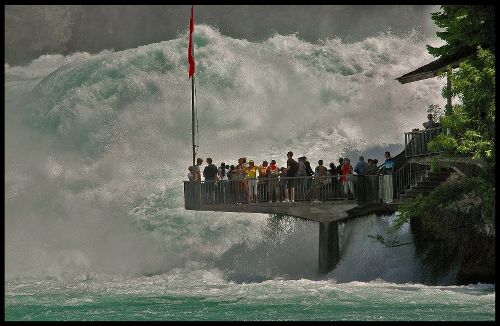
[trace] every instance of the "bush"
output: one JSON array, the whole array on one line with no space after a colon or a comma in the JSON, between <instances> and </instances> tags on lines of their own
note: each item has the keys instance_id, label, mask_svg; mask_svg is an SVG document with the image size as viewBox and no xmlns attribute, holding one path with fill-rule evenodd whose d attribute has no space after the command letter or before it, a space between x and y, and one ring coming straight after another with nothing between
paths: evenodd
<instances>
[{"instance_id":1,"label":"bush","mask_svg":"<svg viewBox=\"0 0 500 326\"><path fill-rule=\"evenodd\" d=\"M412 218L418 218L423 215L428 214L436 216L436 209L444 209L456 211L461 201L469 200L473 198L477 199L477 209L487 215L494 216L495 198L495 186L485 179L480 177L472 177L470 178L459 178L455 180L447 182L436 188L432 193L425 197L419 197L413 200L406 202L400 209L400 217L393 227L398 227L407 222Z\"/></svg>"}]
</instances>

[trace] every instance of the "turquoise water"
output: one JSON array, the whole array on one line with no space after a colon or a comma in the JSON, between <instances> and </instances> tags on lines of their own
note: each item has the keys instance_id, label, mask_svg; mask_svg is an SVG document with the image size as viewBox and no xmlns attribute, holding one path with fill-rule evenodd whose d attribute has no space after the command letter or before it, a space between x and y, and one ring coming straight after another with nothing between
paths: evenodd
<instances>
[{"instance_id":1,"label":"turquoise water","mask_svg":"<svg viewBox=\"0 0 500 326\"><path fill-rule=\"evenodd\" d=\"M75 282L46 281L10 282L6 284L6 320L327 320L388 321L407 320L436 321L495 320L495 290L493 285L445 286L426 286L418 284L394 284L381 281L337 283L331 280L315 281L305 279L295 280L269 280L259 283L243 283L225 282L206 271L198 282L187 284L181 282L174 286L170 275L161 275L131 279L117 278L102 280L86 280Z\"/></svg>"},{"instance_id":2,"label":"turquoise water","mask_svg":"<svg viewBox=\"0 0 500 326\"><path fill-rule=\"evenodd\" d=\"M389 230L396 216L360 218L339 226L341 261L333 272L318 276L318 224L291 218L273 218L266 215L185 211L182 186L191 157L191 87L187 77L187 33L176 39L118 52L106 51L99 54L45 55L22 67L5 66L5 315L7 320L495 320L495 284L453 285L455 270L431 282L411 245L388 249L369 237ZM197 105L199 122L198 155L233 165L241 155L257 161L275 159L283 166L289 149L314 161L337 162L338 157L380 150L403 143L403 133L425 122L425 107L439 99L444 80L432 79L401 86L394 78L431 60L424 47L436 40L420 40L412 35L402 38L387 33L351 44L335 38L318 45L307 43L292 35L278 35L259 43L228 38L209 26L197 26L195 40L197 67ZM408 224L396 235L401 242L412 242Z\"/></svg>"}]
</instances>

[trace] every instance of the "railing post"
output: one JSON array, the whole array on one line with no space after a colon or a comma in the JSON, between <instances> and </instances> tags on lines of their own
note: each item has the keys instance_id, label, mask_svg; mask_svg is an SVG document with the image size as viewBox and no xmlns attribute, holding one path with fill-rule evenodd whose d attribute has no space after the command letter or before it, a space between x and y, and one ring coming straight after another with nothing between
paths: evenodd
<instances>
[{"instance_id":1,"label":"railing post","mask_svg":"<svg viewBox=\"0 0 500 326\"><path fill-rule=\"evenodd\" d=\"M432 130L430 130L429 133L425 132L425 136L426 140L425 138L424 154L428 154L427 147L427 145L430 139L430 132L432 132Z\"/></svg>"},{"instance_id":2,"label":"railing post","mask_svg":"<svg viewBox=\"0 0 500 326\"><path fill-rule=\"evenodd\" d=\"M200 204L200 195L201 197L200 188L200 182L190 181L185 181L184 184L184 190L185 208L188 209L195 209L199 208Z\"/></svg>"},{"instance_id":3,"label":"railing post","mask_svg":"<svg viewBox=\"0 0 500 326\"><path fill-rule=\"evenodd\" d=\"M357 201L363 203L367 201L367 183L364 175L357 175L355 179L353 176L356 186L353 188L355 189L354 194L354 199L357 199Z\"/></svg>"},{"instance_id":4,"label":"railing post","mask_svg":"<svg viewBox=\"0 0 500 326\"><path fill-rule=\"evenodd\" d=\"M423 141L422 132L420 132L418 133L419 137L419 146L420 144L419 149L419 156L421 156L423 152Z\"/></svg>"},{"instance_id":5,"label":"railing post","mask_svg":"<svg viewBox=\"0 0 500 326\"><path fill-rule=\"evenodd\" d=\"M408 146L407 137L407 133L405 133L405 145L404 149L405 153L405 157L407 157L407 144Z\"/></svg>"}]
</instances>

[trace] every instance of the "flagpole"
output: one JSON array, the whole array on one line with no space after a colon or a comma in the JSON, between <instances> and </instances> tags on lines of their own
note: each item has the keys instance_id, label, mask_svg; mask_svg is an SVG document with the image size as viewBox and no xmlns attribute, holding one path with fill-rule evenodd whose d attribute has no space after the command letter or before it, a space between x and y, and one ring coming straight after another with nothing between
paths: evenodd
<instances>
[{"instance_id":1,"label":"flagpole","mask_svg":"<svg viewBox=\"0 0 500 326\"><path fill-rule=\"evenodd\" d=\"M196 164L195 159L196 152L195 137L195 75L194 77L195 69L194 52L192 39L192 35L194 31L194 5L192 5L191 10L190 26L189 43L188 51L189 73L189 78L192 78L192 150L193 158L192 156L193 166Z\"/></svg>"},{"instance_id":2,"label":"flagpole","mask_svg":"<svg viewBox=\"0 0 500 326\"><path fill-rule=\"evenodd\" d=\"M194 90L195 80L194 82L195 77L193 73L192 78L192 148L193 158L192 156L193 166L194 166L196 162L195 161L195 157L196 153L195 148L195 116L194 97Z\"/></svg>"}]
</instances>

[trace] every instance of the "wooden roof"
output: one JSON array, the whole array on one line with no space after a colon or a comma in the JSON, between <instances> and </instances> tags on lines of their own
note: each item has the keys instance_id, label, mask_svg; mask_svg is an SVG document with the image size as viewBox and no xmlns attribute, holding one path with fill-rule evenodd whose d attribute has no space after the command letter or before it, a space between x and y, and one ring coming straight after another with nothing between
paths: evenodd
<instances>
[{"instance_id":1,"label":"wooden roof","mask_svg":"<svg viewBox=\"0 0 500 326\"><path fill-rule=\"evenodd\" d=\"M453 68L457 68L461 62L467 58L475 53L475 49L468 48L451 55L447 56L443 56L434 61L430 63L420 67L413 71L396 78L401 84L404 84L437 76L438 73L447 69L447 66L451 66Z\"/></svg>"}]
</instances>

